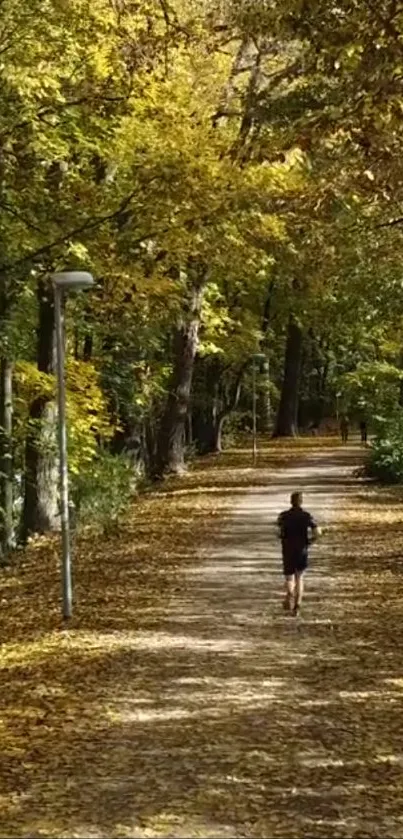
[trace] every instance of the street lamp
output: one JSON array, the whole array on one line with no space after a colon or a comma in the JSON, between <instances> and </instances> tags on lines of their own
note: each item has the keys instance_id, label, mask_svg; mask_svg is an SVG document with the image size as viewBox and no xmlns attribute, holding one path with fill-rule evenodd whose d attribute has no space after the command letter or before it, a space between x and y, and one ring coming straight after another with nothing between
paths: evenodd
<instances>
[{"instance_id":1,"label":"street lamp","mask_svg":"<svg viewBox=\"0 0 403 839\"><path fill-rule=\"evenodd\" d=\"M257 457L257 433L256 410L256 363L261 363L266 360L266 356L261 353L255 353L252 357L252 376L253 398L252 414L253 422L253 462L255 466Z\"/></svg>"},{"instance_id":2,"label":"street lamp","mask_svg":"<svg viewBox=\"0 0 403 839\"><path fill-rule=\"evenodd\" d=\"M65 384L65 357L64 312L64 296L66 292L76 291L91 288L94 284L94 279L90 273L78 271L71 271L52 274L52 279L54 290L55 322L57 358L58 406L59 467L60 475L60 498L62 541L62 583L63 605L63 618L70 618L72 614L72 589L70 543L69 520L68 466L67 455L66 403Z\"/></svg>"}]
</instances>

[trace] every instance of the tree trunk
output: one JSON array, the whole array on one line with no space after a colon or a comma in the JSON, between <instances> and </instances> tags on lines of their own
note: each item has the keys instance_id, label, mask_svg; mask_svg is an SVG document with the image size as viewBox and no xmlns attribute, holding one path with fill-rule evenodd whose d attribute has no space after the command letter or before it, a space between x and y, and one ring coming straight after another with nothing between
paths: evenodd
<instances>
[{"instance_id":1,"label":"tree trunk","mask_svg":"<svg viewBox=\"0 0 403 839\"><path fill-rule=\"evenodd\" d=\"M186 423L188 414L194 363L198 345L198 338L204 282L195 282L190 289L189 314L187 321L178 326L174 336L174 354L173 369L167 402L161 421L158 437L155 477L161 477L166 473L182 474L186 468L184 460Z\"/></svg>"},{"instance_id":2,"label":"tree trunk","mask_svg":"<svg viewBox=\"0 0 403 839\"><path fill-rule=\"evenodd\" d=\"M222 411L217 415L214 426L214 450L217 454L222 452L222 437L225 421L238 407L241 395L243 377L247 364L245 363L238 372L229 393L228 399Z\"/></svg>"},{"instance_id":3,"label":"tree trunk","mask_svg":"<svg viewBox=\"0 0 403 839\"><path fill-rule=\"evenodd\" d=\"M79 333L77 328L75 329L74 338L74 357L75 361L79 361L80 357L80 348Z\"/></svg>"},{"instance_id":4,"label":"tree trunk","mask_svg":"<svg viewBox=\"0 0 403 839\"><path fill-rule=\"evenodd\" d=\"M2 555L6 556L14 545L13 504L13 467L12 444L12 425L13 397L12 384L13 366L11 361L4 357L1 361L1 392L0 415L1 437L1 513L1 537Z\"/></svg>"},{"instance_id":5,"label":"tree trunk","mask_svg":"<svg viewBox=\"0 0 403 839\"><path fill-rule=\"evenodd\" d=\"M222 437L224 425L225 421L229 414L227 412L220 415L215 424L214 428L213 447L213 451L218 454L222 452Z\"/></svg>"},{"instance_id":6,"label":"tree trunk","mask_svg":"<svg viewBox=\"0 0 403 839\"><path fill-rule=\"evenodd\" d=\"M288 329L285 357L283 382L279 407L273 437L283 437L296 436L298 432L298 426L297 422L298 412L298 403L299 381L302 351L302 330L298 325L293 315L290 315Z\"/></svg>"},{"instance_id":7,"label":"tree trunk","mask_svg":"<svg viewBox=\"0 0 403 839\"><path fill-rule=\"evenodd\" d=\"M91 361L92 356L93 344L93 340L92 335L87 334L84 340L83 359L86 363L87 362Z\"/></svg>"},{"instance_id":8,"label":"tree trunk","mask_svg":"<svg viewBox=\"0 0 403 839\"><path fill-rule=\"evenodd\" d=\"M201 455L205 455L212 452L214 449L214 422L212 412L213 411L209 410L207 416L205 411L198 410L193 412L192 425L192 439L196 444L198 453Z\"/></svg>"},{"instance_id":9,"label":"tree trunk","mask_svg":"<svg viewBox=\"0 0 403 839\"><path fill-rule=\"evenodd\" d=\"M151 410L150 413L144 417L142 438L144 443L144 462L146 475L151 478L154 476L156 459L156 436L155 421Z\"/></svg>"},{"instance_id":10,"label":"tree trunk","mask_svg":"<svg viewBox=\"0 0 403 839\"><path fill-rule=\"evenodd\" d=\"M401 378L399 384L399 406L403 408L403 378ZM403 348L400 352L399 360L398 363L399 367L403 372Z\"/></svg>"},{"instance_id":11,"label":"tree trunk","mask_svg":"<svg viewBox=\"0 0 403 839\"><path fill-rule=\"evenodd\" d=\"M29 424L25 452L25 487L22 532L24 541L31 533L43 533L60 529L60 520L58 508L58 478L56 432L57 420L57 409L54 401L41 394L30 405ZM39 371L48 374L55 373L55 334L53 292L50 286L44 281L40 281L38 285L39 319L37 350Z\"/></svg>"},{"instance_id":12,"label":"tree trunk","mask_svg":"<svg viewBox=\"0 0 403 839\"><path fill-rule=\"evenodd\" d=\"M268 369L264 376L265 380L258 389L257 421L257 429L259 433L267 433L270 431L271 421L271 401L268 386L270 382L269 373Z\"/></svg>"},{"instance_id":13,"label":"tree trunk","mask_svg":"<svg viewBox=\"0 0 403 839\"><path fill-rule=\"evenodd\" d=\"M12 423L13 395L12 380L13 370L8 343L9 331L9 324L12 312L13 296L6 279L3 275L0 279L0 323L1 345L0 378L0 499L1 512L0 521L0 553L4 558L13 546L14 539L13 516L13 469L12 446Z\"/></svg>"},{"instance_id":14,"label":"tree trunk","mask_svg":"<svg viewBox=\"0 0 403 839\"><path fill-rule=\"evenodd\" d=\"M224 412L215 417L211 411L209 416L199 416L196 428L197 434L198 452L202 455L214 454L222 452L222 433L225 420L230 412Z\"/></svg>"},{"instance_id":15,"label":"tree trunk","mask_svg":"<svg viewBox=\"0 0 403 839\"><path fill-rule=\"evenodd\" d=\"M265 371L264 380L258 390L257 423L257 430L261 433L268 433L271 427L272 419L271 411L270 382L269 349L268 333L271 321L271 314L274 294L276 287L276 277L271 277L269 283L263 311L262 326L261 325L262 337L260 344L260 352L265 354L267 359L267 368Z\"/></svg>"},{"instance_id":16,"label":"tree trunk","mask_svg":"<svg viewBox=\"0 0 403 839\"><path fill-rule=\"evenodd\" d=\"M193 411L189 410L187 415L186 426L186 431L185 436L186 446L191 447L193 444L193 429L192 412Z\"/></svg>"},{"instance_id":17,"label":"tree trunk","mask_svg":"<svg viewBox=\"0 0 403 839\"><path fill-rule=\"evenodd\" d=\"M224 374L228 372L215 365L212 369L212 377L209 381L209 390L213 392L213 399L208 405L206 410L202 410L197 412L193 426L194 430L194 437L198 443L198 450L202 455L222 452L222 437L225 421L238 406L241 394L243 376L248 363L244 363L237 372L230 387L225 386L221 380Z\"/></svg>"}]
</instances>

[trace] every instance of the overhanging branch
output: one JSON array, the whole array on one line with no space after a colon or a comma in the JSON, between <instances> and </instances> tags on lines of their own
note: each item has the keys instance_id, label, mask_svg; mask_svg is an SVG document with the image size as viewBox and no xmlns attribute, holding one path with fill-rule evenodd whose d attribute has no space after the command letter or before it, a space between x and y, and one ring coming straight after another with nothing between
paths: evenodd
<instances>
[{"instance_id":1,"label":"overhanging branch","mask_svg":"<svg viewBox=\"0 0 403 839\"><path fill-rule=\"evenodd\" d=\"M66 243L71 239L83 233L101 226L116 218L126 210L135 196L136 191L132 191L121 203L117 209L109 213L87 221L63 234L52 241L10 263L3 263L0 267L0 273L10 271L49 253L56 248ZM146 236L139 239L140 242L150 237Z\"/></svg>"},{"instance_id":2,"label":"overhanging branch","mask_svg":"<svg viewBox=\"0 0 403 839\"><path fill-rule=\"evenodd\" d=\"M375 229L378 229L392 227L399 225L403 223L403 216L402 216L387 222L383 222L376 225L375 224Z\"/></svg>"}]
</instances>

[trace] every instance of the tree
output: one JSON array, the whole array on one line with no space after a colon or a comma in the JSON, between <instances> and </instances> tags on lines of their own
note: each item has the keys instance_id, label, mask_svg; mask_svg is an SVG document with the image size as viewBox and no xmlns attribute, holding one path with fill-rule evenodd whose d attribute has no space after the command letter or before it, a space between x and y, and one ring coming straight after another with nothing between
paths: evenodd
<instances>
[{"instance_id":1,"label":"tree","mask_svg":"<svg viewBox=\"0 0 403 839\"><path fill-rule=\"evenodd\" d=\"M233 410L241 412L245 426L251 401L250 358L264 352L271 372L258 378L260 430L268 431L267 394L271 393L278 411L274 434L287 435L320 422L327 410L332 412L342 382L357 383L366 364L397 365L402 346L385 349L393 329L402 329L395 310L401 298L397 252L401 221L391 213L391 194L400 195L399 171L390 162L402 143L396 101L400 87L398 22L385 0L379 14L372 5L348 2L345 6L257 1L218 4L212 0L112 4L107 0L63 5L52 0L39 15L39 0L20 12L15 0L5 0L4 59L0 70L4 92L0 112L2 318L10 335L20 323L21 338L3 342L3 394L10 406L10 372L13 365L19 394L21 364L34 362L23 323L27 293L34 294L30 305L39 327L39 383L31 401L31 425L21 421L21 403L16 403L13 449L15 471L23 464L21 437L27 433L26 532L55 526L56 495L39 476L54 470L55 456L40 441L54 430L51 334L52 302L45 280L55 269L86 266L97 278L97 289L89 300L69 302L68 357L94 371L92 397L97 403L99 382L108 407L111 434L90 431L90 460L95 457L93 439L106 440L112 451L135 450L152 476L184 471L187 442L202 452L220 451L224 425ZM11 510L9 441L11 415L2 399L4 498ZM382 61L369 73L374 42Z\"/></svg>"},{"instance_id":2,"label":"tree","mask_svg":"<svg viewBox=\"0 0 403 839\"><path fill-rule=\"evenodd\" d=\"M53 388L44 388L37 393L30 405L25 455L25 479L24 502L22 525L22 537L25 541L32 533L44 533L58 529L59 523L58 498L58 473L56 453L56 408ZM56 362L56 352L53 291L48 278L40 278L37 287L39 319L37 333L37 367L39 372L47 377L55 374Z\"/></svg>"}]
</instances>

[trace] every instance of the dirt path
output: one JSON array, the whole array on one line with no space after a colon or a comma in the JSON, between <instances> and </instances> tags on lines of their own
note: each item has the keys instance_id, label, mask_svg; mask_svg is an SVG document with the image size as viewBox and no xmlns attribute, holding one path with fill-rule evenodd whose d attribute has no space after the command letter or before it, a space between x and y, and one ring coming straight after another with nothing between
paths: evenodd
<instances>
[{"instance_id":1,"label":"dirt path","mask_svg":"<svg viewBox=\"0 0 403 839\"><path fill-rule=\"evenodd\" d=\"M346 569L342 545L327 535L314 551L302 619L283 617L280 606L282 583L274 524L278 511L287 506L290 488L305 487L305 503L325 526L337 522L350 493L358 492L358 482L354 477L354 458L337 451L320 453L299 464L270 475L270 482L263 488L254 487L240 499L215 545L209 548L201 565L198 558L187 573L187 584L175 617L168 618L158 642L172 645L172 657L164 667L165 685L157 706L151 691L146 710L137 712L139 719L154 719L152 741L142 742L141 767L142 780L155 777L155 761L159 761L158 780L161 808L154 830L160 835L181 836L326 837L403 837L401 713L403 709L400 689L392 689L387 677L396 675L393 667L379 678L379 669L384 666L382 638L367 638L367 624L371 619ZM129 786L137 788L134 777Z\"/></svg>"},{"instance_id":2,"label":"dirt path","mask_svg":"<svg viewBox=\"0 0 403 839\"><path fill-rule=\"evenodd\" d=\"M278 512L288 506L290 489L303 487L305 504L326 528L334 521L349 492L357 490L358 482L354 477L355 458L338 451L326 451L269 475L266 487L255 487L241 497L214 546L206 550L204 560L188 570L186 591L177 618L166 621L166 631L178 633L176 640L182 660L181 675L175 662L172 682L164 694L165 714L183 718L179 738L170 743L170 752L161 747L162 790L168 788L169 811L185 809L189 818L179 816L171 835L234 836L379 836L382 824L386 835L391 835L392 822L378 817L374 833L361 809L364 784L351 791L348 779L350 755L357 761L364 732L354 709L350 717L347 700L339 689L345 685L345 665L349 663L355 644L362 644L359 608L351 619L357 628L341 650L337 632L352 592L332 563L327 535L313 552L302 618L295 620L282 614L281 603L283 585L275 523ZM189 790L175 801L180 787Z\"/></svg>"},{"instance_id":3,"label":"dirt path","mask_svg":"<svg viewBox=\"0 0 403 839\"><path fill-rule=\"evenodd\" d=\"M74 768L67 750L47 759L48 789L32 784L24 804L28 825L30 806L39 801L42 809L21 836L132 837L380 837L403 837L403 748L402 744L403 680L403 651L396 639L402 632L400 597L393 575L377 580L376 569L381 545L370 551L379 508L364 533L344 530L349 498L355 499L361 488L354 473L358 453L325 449L274 473L261 471L262 484L242 493L213 544L187 564L171 604L127 635L110 637L111 650L118 645L119 662L111 674L123 672L124 679L103 697L109 713L107 725L100 719L98 735L70 734L76 751ZM314 550L302 618L284 616L281 609L282 577L274 525L277 513L287 505L290 489L304 487L305 504L328 530ZM98 676L107 684L105 660ZM97 673L96 649L94 645L94 680Z\"/></svg>"}]
</instances>

